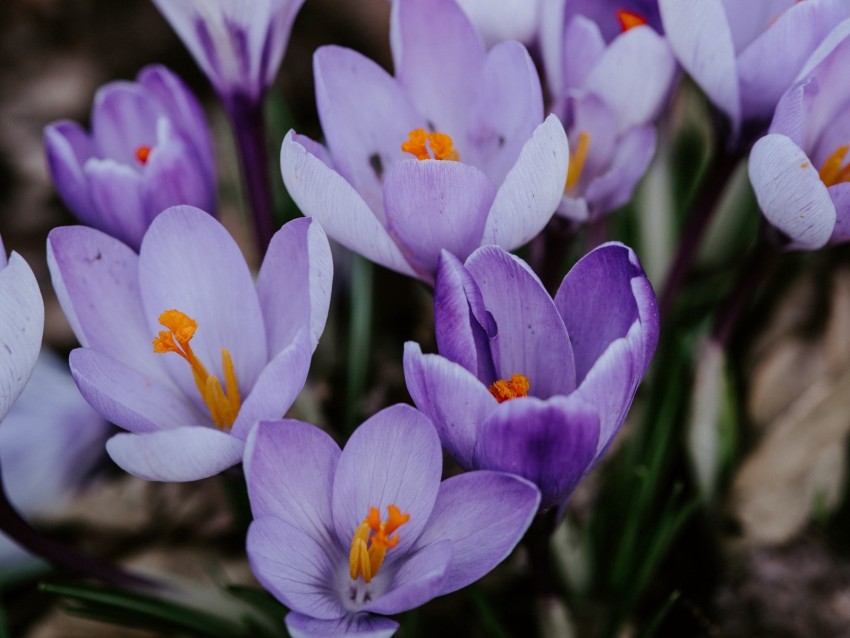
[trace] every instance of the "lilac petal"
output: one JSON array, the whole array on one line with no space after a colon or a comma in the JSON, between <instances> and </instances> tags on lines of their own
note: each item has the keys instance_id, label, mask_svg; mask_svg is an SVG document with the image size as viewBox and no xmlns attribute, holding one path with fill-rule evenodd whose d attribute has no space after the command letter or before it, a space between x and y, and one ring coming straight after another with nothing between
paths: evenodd
<instances>
[{"instance_id":1,"label":"lilac petal","mask_svg":"<svg viewBox=\"0 0 850 638\"><path fill-rule=\"evenodd\" d=\"M257 421L283 418L294 402L304 385L308 375L312 353L309 337L305 329L285 348L274 357L262 370L243 402L231 431L234 436L244 439Z\"/></svg>"},{"instance_id":2,"label":"lilac petal","mask_svg":"<svg viewBox=\"0 0 850 638\"><path fill-rule=\"evenodd\" d=\"M567 331L554 303L537 277L522 261L494 246L486 246L473 253L466 266L480 288L486 306L492 315L498 330L492 346L497 376L507 380L514 374L523 374L530 381L530 395L542 398L567 394L575 388L576 376L573 361L573 351Z\"/></svg>"},{"instance_id":3,"label":"lilac petal","mask_svg":"<svg viewBox=\"0 0 850 638\"><path fill-rule=\"evenodd\" d=\"M340 449L330 436L315 426L295 420L285 420L274 422L262 422L253 430L246 443L244 465L252 512L255 519L272 516L316 538L335 543L331 528L332 515L330 497Z\"/></svg>"},{"instance_id":4,"label":"lilac petal","mask_svg":"<svg viewBox=\"0 0 850 638\"><path fill-rule=\"evenodd\" d=\"M137 250L149 223L148 217L144 204L144 186L142 174L129 166L119 163L114 160L90 158L83 167L83 171L88 181L90 194L96 215L92 224Z\"/></svg>"},{"instance_id":5,"label":"lilac petal","mask_svg":"<svg viewBox=\"0 0 850 638\"><path fill-rule=\"evenodd\" d=\"M453 544L448 540L437 540L395 561L394 571L386 593L363 609L371 612L390 615L400 613L420 606L444 592L446 577L453 559Z\"/></svg>"},{"instance_id":6,"label":"lilac petal","mask_svg":"<svg viewBox=\"0 0 850 638\"><path fill-rule=\"evenodd\" d=\"M152 334L146 321L138 286L138 256L123 243L97 230L77 226L57 228L51 231L47 241L47 260L54 289L63 310L77 338L83 346L104 353L152 378L164 381L168 379L151 344Z\"/></svg>"},{"instance_id":7,"label":"lilac petal","mask_svg":"<svg viewBox=\"0 0 850 638\"><path fill-rule=\"evenodd\" d=\"M107 354L87 348L73 350L70 356L71 371L82 395L91 406L105 418L125 429L138 434L173 428L188 424L209 422L209 417L202 414L186 396L169 384L126 365Z\"/></svg>"},{"instance_id":8,"label":"lilac petal","mask_svg":"<svg viewBox=\"0 0 850 638\"><path fill-rule=\"evenodd\" d=\"M480 37L466 16L453 0L409 0L393 4L392 27L393 31L392 42L396 77L417 109L437 130L448 134L456 140L461 139L467 125L469 115L467 108L473 101L477 87L475 80L479 75L485 62L485 51ZM463 148L459 148L462 159Z\"/></svg>"},{"instance_id":9,"label":"lilac petal","mask_svg":"<svg viewBox=\"0 0 850 638\"><path fill-rule=\"evenodd\" d=\"M741 119L741 108L735 47L726 13L720 0L694 0L688 3L677 0L658 0L665 33L669 44L679 62L709 97L731 120L733 137L737 136Z\"/></svg>"},{"instance_id":10,"label":"lilac petal","mask_svg":"<svg viewBox=\"0 0 850 638\"><path fill-rule=\"evenodd\" d=\"M332 506L335 530L340 543L347 547L356 529L366 517L371 506L378 508L382 518L386 518L388 505L394 504L404 513L410 513L410 520L399 531L400 540L393 553L400 556L406 553L426 525L438 490L442 467L442 455L438 436L431 422L421 413L407 405L397 404L379 412L365 422L352 434L341 455L334 481Z\"/></svg>"},{"instance_id":11,"label":"lilac petal","mask_svg":"<svg viewBox=\"0 0 850 638\"><path fill-rule=\"evenodd\" d=\"M423 355L418 344L407 341L404 351L404 369L407 388L417 408L430 418L437 430L443 447L464 469L471 470L476 439L481 425L492 410L496 408L497 403L486 387L463 367L438 355Z\"/></svg>"},{"instance_id":12,"label":"lilac petal","mask_svg":"<svg viewBox=\"0 0 850 638\"><path fill-rule=\"evenodd\" d=\"M399 629L399 623L384 617L367 614L351 614L337 620L320 620L291 611L285 618L287 629L292 638L341 638L354 635L358 638L390 638Z\"/></svg>"},{"instance_id":13,"label":"lilac petal","mask_svg":"<svg viewBox=\"0 0 850 638\"><path fill-rule=\"evenodd\" d=\"M829 243L842 243L850 241L850 183L844 182L833 186L828 189L831 198L836 209L836 223Z\"/></svg>"},{"instance_id":14,"label":"lilac petal","mask_svg":"<svg viewBox=\"0 0 850 638\"><path fill-rule=\"evenodd\" d=\"M142 166L136 156L136 150L143 146L154 147L156 143L156 126L159 115L155 103L146 93L144 88L135 83L121 81L110 83L100 88L95 97L91 118L92 134L97 157L111 159L127 166Z\"/></svg>"},{"instance_id":15,"label":"lilac petal","mask_svg":"<svg viewBox=\"0 0 850 638\"><path fill-rule=\"evenodd\" d=\"M325 137L337 170L360 194L377 217L383 222L382 185L385 175L396 162L412 157L400 149L410 132L425 125L423 117L417 112L400 86L390 75L373 61L354 51L336 46L328 46L319 48L314 57L317 105Z\"/></svg>"},{"instance_id":16,"label":"lilac petal","mask_svg":"<svg viewBox=\"0 0 850 638\"><path fill-rule=\"evenodd\" d=\"M429 524L417 542L420 547L446 538L453 543L453 555L449 572L440 595L455 591L476 581L492 570L509 555L530 525L536 513L540 500L540 492L533 484L511 475L487 471L476 471L462 474L448 479L442 483Z\"/></svg>"},{"instance_id":17,"label":"lilac petal","mask_svg":"<svg viewBox=\"0 0 850 638\"><path fill-rule=\"evenodd\" d=\"M281 169L284 182L292 198L304 214L316 218L330 237L370 260L389 268L410 276L416 276L387 232L355 189L338 173L307 150L290 131L284 140L281 151Z\"/></svg>"},{"instance_id":18,"label":"lilac petal","mask_svg":"<svg viewBox=\"0 0 850 638\"><path fill-rule=\"evenodd\" d=\"M210 373L223 380L221 348L230 352L242 396L246 396L268 361L264 324L252 276L236 243L220 223L203 211L187 206L176 206L165 211L153 221L143 241L139 258L139 286L151 336L162 330L157 318L166 310L177 309L198 322L198 328L191 345L194 352ZM188 396L199 396L190 367L178 355L159 355L173 377Z\"/></svg>"},{"instance_id":19,"label":"lilac petal","mask_svg":"<svg viewBox=\"0 0 850 638\"><path fill-rule=\"evenodd\" d=\"M501 184L508 172L515 164L522 148L533 133L536 126L543 121L543 101L539 78L533 62L525 47L516 42L504 42L497 45L488 53L479 81L479 88L469 108L469 126L467 130L462 161L478 166L495 184Z\"/></svg>"},{"instance_id":20,"label":"lilac petal","mask_svg":"<svg viewBox=\"0 0 850 638\"><path fill-rule=\"evenodd\" d=\"M769 134L756 142L751 153L749 163L749 174L760 208L769 222L791 238L793 247L816 249L825 245L832 234L836 219L836 211L827 189L806 154L788 137L778 134Z\"/></svg>"},{"instance_id":21,"label":"lilac petal","mask_svg":"<svg viewBox=\"0 0 850 638\"><path fill-rule=\"evenodd\" d=\"M546 84L553 99L559 98L563 93L566 87L564 82L566 72L565 49L567 45L565 41L565 2L559 1L557 2L541 2L538 26L538 40Z\"/></svg>"},{"instance_id":22,"label":"lilac petal","mask_svg":"<svg viewBox=\"0 0 850 638\"><path fill-rule=\"evenodd\" d=\"M632 325L639 319L638 308L632 288L632 280L636 277L645 277L641 269L632 263L633 252L627 246L612 242L599 247L586 255L575 264L563 281L555 297L555 304L565 324L572 343L576 369L576 377L579 385L596 361L614 340L626 336Z\"/></svg>"},{"instance_id":23,"label":"lilac petal","mask_svg":"<svg viewBox=\"0 0 850 638\"><path fill-rule=\"evenodd\" d=\"M646 171L654 155L656 144L656 136L655 129L651 127L639 127L628 130L618 144L608 171L590 182L585 194L595 214L601 214L623 206L631 200L635 187Z\"/></svg>"},{"instance_id":24,"label":"lilac petal","mask_svg":"<svg viewBox=\"0 0 850 638\"><path fill-rule=\"evenodd\" d=\"M342 566L347 566L347 558L338 546L331 545L303 530L273 516L266 516L254 520L249 527L247 538L247 552L253 573L264 587L289 608L317 619L332 620L342 617L346 612L334 594L334 583Z\"/></svg>"},{"instance_id":25,"label":"lilac petal","mask_svg":"<svg viewBox=\"0 0 850 638\"><path fill-rule=\"evenodd\" d=\"M76 122L60 121L47 126L44 131L44 143L48 166L55 188L67 205L80 220L88 224L97 223L88 189L88 184L82 168L87 159L93 155L94 151L91 140L86 132Z\"/></svg>"},{"instance_id":26,"label":"lilac petal","mask_svg":"<svg viewBox=\"0 0 850 638\"><path fill-rule=\"evenodd\" d=\"M498 3L494 3L489 0L458 0L457 4L462 8L483 38L488 47L507 40L516 40L527 44L531 44L536 35L539 21L539 2L535 0L504 0Z\"/></svg>"},{"instance_id":27,"label":"lilac petal","mask_svg":"<svg viewBox=\"0 0 850 638\"><path fill-rule=\"evenodd\" d=\"M597 24L583 15L576 15L566 27L563 37L563 54L564 77L561 81L565 88L583 88L587 79L588 75L605 53L607 46ZM620 78L618 73L614 78Z\"/></svg>"},{"instance_id":28,"label":"lilac petal","mask_svg":"<svg viewBox=\"0 0 850 638\"><path fill-rule=\"evenodd\" d=\"M650 365L658 343L660 330L660 322L658 300L653 288L642 267L635 253L631 251L630 260L639 274L631 280L632 291L637 304L640 321L640 329L643 346L642 356L639 360L640 364L638 368L641 377L646 373Z\"/></svg>"},{"instance_id":29,"label":"lilac petal","mask_svg":"<svg viewBox=\"0 0 850 638\"><path fill-rule=\"evenodd\" d=\"M540 232L552 216L562 198L569 160L569 148L565 132L558 118L550 114L543 123L539 125L523 147L515 164L499 188L484 229L482 245L495 244L509 251L529 241Z\"/></svg>"},{"instance_id":30,"label":"lilac petal","mask_svg":"<svg viewBox=\"0 0 850 638\"><path fill-rule=\"evenodd\" d=\"M577 145L583 132L589 139L588 152L577 184L567 194L573 197L584 191L589 183L597 176L609 170L613 156L617 149L617 143L619 138L617 116L601 98L593 94L586 94L568 101L571 114L571 125L568 133L572 146Z\"/></svg>"},{"instance_id":31,"label":"lilac petal","mask_svg":"<svg viewBox=\"0 0 850 638\"><path fill-rule=\"evenodd\" d=\"M213 476L241 462L245 443L224 432L209 427L188 425L157 432L141 434L117 434L107 441L106 448L113 461L130 474L148 480L174 482L193 481Z\"/></svg>"},{"instance_id":32,"label":"lilac petal","mask_svg":"<svg viewBox=\"0 0 850 638\"><path fill-rule=\"evenodd\" d=\"M303 330L309 331L311 348L315 348L324 329L330 301L333 267L330 249L326 234L320 225L310 218L292 220L284 225L273 237L260 270L256 285L266 327L269 353L273 356L294 341L297 334Z\"/></svg>"},{"instance_id":33,"label":"lilac petal","mask_svg":"<svg viewBox=\"0 0 850 638\"><path fill-rule=\"evenodd\" d=\"M27 263L19 254L13 252L4 267L0 268L0 359L0 422L5 417L24 388L35 366L41 346L44 322L44 305L35 276ZM6 263L5 249L1 244L0 250Z\"/></svg>"},{"instance_id":34,"label":"lilac petal","mask_svg":"<svg viewBox=\"0 0 850 638\"><path fill-rule=\"evenodd\" d=\"M541 510L544 511L568 498L594 458L599 436L599 419L595 411L571 395L544 401L531 397L509 400L492 412L482 428L475 452L476 467L507 472L528 479L537 485L541 492Z\"/></svg>"},{"instance_id":35,"label":"lilac petal","mask_svg":"<svg viewBox=\"0 0 850 638\"><path fill-rule=\"evenodd\" d=\"M387 211L387 229L400 248L408 262L423 279L431 279L436 269L440 252L443 248L463 260L480 244L486 219L495 195L495 187L488 177L474 166L451 161L423 160L406 160L396 164L389 172L384 187L384 198Z\"/></svg>"}]
</instances>

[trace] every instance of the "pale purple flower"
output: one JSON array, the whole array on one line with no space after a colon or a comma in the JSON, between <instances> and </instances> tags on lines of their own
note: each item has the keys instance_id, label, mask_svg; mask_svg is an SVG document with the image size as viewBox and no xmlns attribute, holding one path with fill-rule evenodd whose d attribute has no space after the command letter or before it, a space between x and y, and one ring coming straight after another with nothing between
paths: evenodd
<instances>
[{"instance_id":1,"label":"pale purple flower","mask_svg":"<svg viewBox=\"0 0 850 638\"><path fill-rule=\"evenodd\" d=\"M539 31L540 21L541 5L545 5L549 0L500 0L496 3L492 0L457 0L458 5L462 8L470 20L475 26L488 48L500 42L511 40L517 40L529 46L535 41Z\"/></svg>"},{"instance_id":2,"label":"pale purple flower","mask_svg":"<svg viewBox=\"0 0 850 638\"><path fill-rule=\"evenodd\" d=\"M639 2L625 3L606 0L554 0L544 5L544 28L541 35L541 48L550 90L554 99L553 110L563 121L568 133L571 151L570 166L559 214L578 222L595 218L628 202L638 181L644 174L654 153L656 138L654 123L665 103L676 75L676 64L668 44L652 25L657 23L656 3Z\"/></svg>"},{"instance_id":3,"label":"pale purple flower","mask_svg":"<svg viewBox=\"0 0 850 638\"><path fill-rule=\"evenodd\" d=\"M536 70L525 48L517 42L504 42L486 52L479 35L454 0L397 0L393 5L391 42L395 64L395 78L357 52L337 47L323 47L315 53L314 64L318 109L328 149L290 131L283 143L281 161L283 180L301 210L319 219L330 237L369 259L394 270L432 282L441 248L463 259L480 245L495 244L510 250L529 241L545 226L560 201L567 169L569 151L562 124L552 115L544 121L541 89Z\"/></svg>"},{"instance_id":4,"label":"pale purple flower","mask_svg":"<svg viewBox=\"0 0 850 638\"><path fill-rule=\"evenodd\" d=\"M178 77L162 66L153 65L145 68L138 74L136 82L112 82L100 88L95 97L91 118L91 135L75 122L65 120L52 123L45 129L44 138L49 170L58 193L81 222L110 234L137 250L143 236L151 222L163 209L180 204L194 205L208 211L216 210L216 182L212 144L202 109L194 96Z\"/></svg>"},{"instance_id":5,"label":"pale purple flower","mask_svg":"<svg viewBox=\"0 0 850 638\"><path fill-rule=\"evenodd\" d=\"M847 78L850 67L850 20L846 20L833 31L806 66L800 79L780 99L768 135L758 140L754 146L749 161L750 179L762 211L769 222L788 237L788 248L813 249L850 240L850 114L850 83ZM837 46L831 41L840 37Z\"/></svg>"},{"instance_id":6,"label":"pale purple flower","mask_svg":"<svg viewBox=\"0 0 850 638\"><path fill-rule=\"evenodd\" d=\"M195 207L177 206L162 213L150 226L138 255L123 244L98 231L79 226L54 229L48 237L48 262L59 301L82 347L70 353L72 375L85 398L102 415L131 433L113 436L106 449L117 464L134 475L151 480L188 481L213 475L241 461L245 437L258 420L282 418L305 382L311 358L327 317L332 271L329 247L323 229L311 219L299 219L285 225L274 237L255 282L234 240L216 220Z\"/></svg>"},{"instance_id":7,"label":"pale purple flower","mask_svg":"<svg viewBox=\"0 0 850 638\"><path fill-rule=\"evenodd\" d=\"M624 420L641 379L649 366L658 338L657 299L634 253L621 243L606 243L585 256L569 271L553 300L526 263L496 247L481 247L463 264L447 253L442 254L435 291L435 328L439 354L422 354L418 343L405 344L404 365L407 387L417 407L434 421L445 449L466 469L490 469L510 472L534 481L542 492L541 510L564 504L582 476L606 450Z\"/></svg>"},{"instance_id":8,"label":"pale purple flower","mask_svg":"<svg viewBox=\"0 0 850 638\"><path fill-rule=\"evenodd\" d=\"M266 589L292 610L286 618L287 629L294 638L313 638L352 635L376 637L392 636L399 624L383 616L410 610L436 597L460 589L487 574L510 553L532 521L539 502L539 491L526 480L494 471L471 472L441 482L442 452L434 427L425 416L408 405L394 405L374 415L354 432L342 451L328 434L309 424L293 420L260 423L249 438L245 456L245 469L254 520L248 531L247 552L254 573Z\"/></svg>"},{"instance_id":9,"label":"pale purple flower","mask_svg":"<svg viewBox=\"0 0 850 638\"><path fill-rule=\"evenodd\" d=\"M793 82L809 57L836 24L850 16L850 4L845 0L807 0L800 2L793 0L658 0L666 36L678 60L715 105L729 118L732 141L736 140L744 120L763 124L769 120L780 97Z\"/></svg>"},{"instance_id":10,"label":"pale purple flower","mask_svg":"<svg viewBox=\"0 0 850 638\"><path fill-rule=\"evenodd\" d=\"M0 237L0 422L5 417L26 385L36 363L41 345L44 321L44 305L35 276L26 261L14 251L8 259L3 243Z\"/></svg>"}]
</instances>

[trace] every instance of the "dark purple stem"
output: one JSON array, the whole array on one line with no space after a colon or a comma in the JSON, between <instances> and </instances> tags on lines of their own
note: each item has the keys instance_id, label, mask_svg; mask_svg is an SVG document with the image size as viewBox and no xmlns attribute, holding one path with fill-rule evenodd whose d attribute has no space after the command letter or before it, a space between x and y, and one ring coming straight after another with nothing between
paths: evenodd
<instances>
[{"instance_id":1,"label":"dark purple stem","mask_svg":"<svg viewBox=\"0 0 850 638\"><path fill-rule=\"evenodd\" d=\"M560 285L570 240L575 236L575 229L571 222L563 218L555 216L546 227L532 242L530 246L530 260L533 270L537 273L545 287L550 293L554 293Z\"/></svg>"},{"instance_id":2,"label":"dark purple stem","mask_svg":"<svg viewBox=\"0 0 850 638\"><path fill-rule=\"evenodd\" d=\"M243 181L252 217L259 258L263 259L274 231L271 191L266 140L266 131L262 100L237 95L225 101L225 107L229 115L238 151Z\"/></svg>"},{"instance_id":3,"label":"dark purple stem","mask_svg":"<svg viewBox=\"0 0 850 638\"><path fill-rule=\"evenodd\" d=\"M553 569L553 561L550 548L551 538L557 525L557 506L548 511L537 516L526 534L525 541L529 554L536 597L541 600L557 597L559 595L557 579Z\"/></svg>"}]
</instances>

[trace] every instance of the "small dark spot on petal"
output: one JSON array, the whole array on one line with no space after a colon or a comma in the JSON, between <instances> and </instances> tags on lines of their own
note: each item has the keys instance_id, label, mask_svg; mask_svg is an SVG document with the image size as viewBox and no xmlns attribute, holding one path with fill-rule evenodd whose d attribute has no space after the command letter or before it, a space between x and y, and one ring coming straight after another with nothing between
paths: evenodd
<instances>
[{"instance_id":1,"label":"small dark spot on petal","mask_svg":"<svg viewBox=\"0 0 850 638\"><path fill-rule=\"evenodd\" d=\"M381 157L378 153L374 153L369 156L369 163L375 174L378 180L382 180L384 170L382 161Z\"/></svg>"},{"instance_id":2,"label":"small dark spot on petal","mask_svg":"<svg viewBox=\"0 0 850 638\"><path fill-rule=\"evenodd\" d=\"M434 123L429 120L427 122L426 120L426 125L430 132L436 132L436 127Z\"/></svg>"},{"instance_id":3,"label":"small dark spot on petal","mask_svg":"<svg viewBox=\"0 0 850 638\"><path fill-rule=\"evenodd\" d=\"M498 146L500 147L504 146L505 142L505 138L503 135L499 135L498 140Z\"/></svg>"}]
</instances>

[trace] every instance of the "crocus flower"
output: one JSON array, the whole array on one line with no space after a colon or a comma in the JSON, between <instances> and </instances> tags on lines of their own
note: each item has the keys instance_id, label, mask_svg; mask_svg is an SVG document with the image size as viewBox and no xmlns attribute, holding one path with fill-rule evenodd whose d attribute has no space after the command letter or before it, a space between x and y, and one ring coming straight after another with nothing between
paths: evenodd
<instances>
[{"instance_id":1,"label":"crocus flower","mask_svg":"<svg viewBox=\"0 0 850 638\"><path fill-rule=\"evenodd\" d=\"M457 0L458 5L462 8L481 35L485 43L488 47L507 40L517 40L527 45L531 44L536 38L539 29L541 5L546 3L539 0L503 0L496 2L489 0Z\"/></svg>"},{"instance_id":2,"label":"crocus flower","mask_svg":"<svg viewBox=\"0 0 850 638\"><path fill-rule=\"evenodd\" d=\"M465 469L487 469L507 471L534 481L542 492L541 510L564 504L581 477L605 451L622 424L638 386L647 369L657 343L658 325L656 297L634 253L621 243L607 243L585 255L566 275L553 301L526 263L496 247L480 248L463 264L446 252L442 253L435 291L435 327L439 354L422 354L418 343L405 344L404 367L407 387L417 407L433 420L445 448Z\"/></svg>"},{"instance_id":3,"label":"crocus flower","mask_svg":"<svg viewBox=\"0 0 850 638\"><path fill-rule=\"evenodd\" d=\"M311 140L289 132L282 146L281 161L284 182L301 210L319 219L329 236L374 262L432 283L441 248L463 259L480 245L495 244L510 250L532 239L548 222L560 201L568 164L567 140L560 122L551 115L544 122L540 82L526 49L516 42L501 43L487 53L476 31L454 0L397 0L393 5L391 41L395 63L395 78L353 50L323 46L313 57L318 109L329 152Z\"/></svg>"},{"instance_id":4,"label":"crocus flower","mask_svg":"<svg viewBox=\"0 0 850 638\"><path fill-rule=\"evenodd\" d=\"M0 422L4 419L25 386L36 363L40 349L44 322L44 310L43 301L34 274L24 259L14 251L8 259L3 243L0 238Z\"/></svg>"},{"instance_id":5,"label":"crocus flower","mask_svg":"<svg viewBox=\"0 0 850 638\"><path fill-rule=\"evenodd\" d=\"M193 207L179 206L166 210L152 223L143 240L139 254L99 231L82 227L66 227L53 230L48 237L48 261L57 295L82 347L70 353L71 372L84 397L95 410L130 433L116 434L106 446L115 463L134 475L151 480L188 481L210 476L241 461L245 438L257 420L282 418L305 382L312 354L323 329L328 309L332 269L327 238L319 225L306 218L287 223L274 237L255 283L242 255L228 232L214 218Z\"/></svg>"},{"instance_id":6,"label":"crocus flower","mask_svg":"<svg viewBox=\"0 0 850 638\"><path fill-rule=\"evenodd\" d=\"M732 140L737 138L743 121L750 120L758 124L768 122L782 93L792 84L808 58L835 25L850 15L850 4L845 0L807 0L803 2L792 0L749 1L729 0L658 0L666 36L678 60L715 105L729 118Z\"/></svg>"},{"instance_id":7,"label":"crocus flower","mask_svg":"<svg viewBox=\"0 0 850 638\"><path fill-rule=\"evenodd\" d=\"M211 140L200 105L180 79L162 66L148 66L140 72L136 82L112 82L100 88L95 97L91 120L91 135L73 121L57 121L45 129L44 138L49 170L57 190L67 205L82 222L110 234L137 249L146 230L156 215L169 206L186 203L213 212L216 202L216 182Z\"/></svg>"},{"instance_id":8,"label":"crocus flower","mask_svg":"<svg viewBox=\"0 0 850 638\"><path fill-rule=\"evenodd\" d=\"M818 50L803 72L803 78L792 86L781 98L768 134L755 143L749 161L750 178L760 206L769 222L788 236L788 248L817 249L829 243L850 241L850 85L847 80L847 70L850 66L850 19L840 23L821 48L828 52L822 56ZM840 43L835 47L830 39L840 35Z\"/></svg>"},{"instance_id":9,"label":"crocus flower","mask_svg":"<svg viewBox=\"0 0 850 638\"><path fill-rule=\"evenodd\" d=\"M408 405L394 405L374 415L354 432L342 451L326 433L309 424L292 420L259 424L249 438L245 458L246 475L254 520L247 535L247 553L254 573L265 588L292 610L285 619L291 636L298 638L356 635L376 638L393 635L399 624L384 617L417 607L433 598L460 589L488 573L510 553L531 522L539 502L539 490L523 479L493 471L470 472L441 482L442 454L434 427L425 416Z\"/></svg>"},{"instance_id":10,"label":"crocus flower","mask_svg":"<svg viewBox=\"0 0 850 638\"><path fill-rule=\"evenodd\" d=\"M559 214L578 222L597 217L627 203L652 158L656 142L654 123L666 100L676 75L676 66L670 47L652 25L657 23L657 8L654 3L631 3L626 9L621 2L593 0L557 0L545 4L541 48L551 93L554 99L553 110L564 122L569 136L571 159Z\"/></svg>"},{"instance_id":11,"label":"crocus flower","mask_svg":"<svg viewBox=\"0 0 850 638\"><path fill-rule=\"evenodd\" d=\"M91 409L79 393L68 371L67 364L43 350L28 384L0 427L0 469L10 502L26 517L50 514L60 509L76 491L84 485L93 467L103 456L103 445L109 429L107 422ZM30 556L5 536L0 535L0 570L29 561Z\"/></svg>"}]
</instances>

